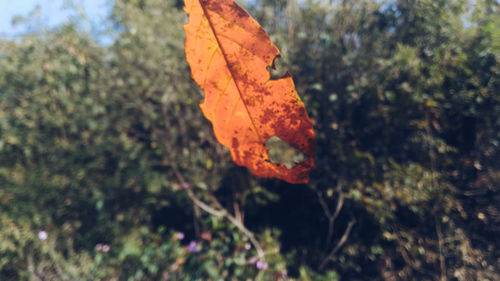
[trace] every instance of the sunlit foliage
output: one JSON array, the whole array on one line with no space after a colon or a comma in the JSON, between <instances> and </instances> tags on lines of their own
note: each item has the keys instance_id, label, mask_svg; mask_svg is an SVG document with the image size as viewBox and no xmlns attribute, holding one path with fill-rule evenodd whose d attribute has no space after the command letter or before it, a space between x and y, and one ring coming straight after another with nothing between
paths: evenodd
<instances>
[{"instance_id":1,"label":"sunlit foliage","mask_svg":"<svg viewBox=\"0 0 500 281\"><path fill-rule=\"evenodd\" d=\"M344 1L282 1L260 0L244 2L250 13L261 23L283 55L272 75L278 78L288 69L311 117L317 137L316 166L307 185L291 185L278 180L259 180L232 163L229 152L216 142L209 122L204 119L198 105L203 99L185 61L183 24L186 20L181 1L145 0L116 0L109 17L103 24L113 44L105 45L83 30L80 21L0 41L0 280L285 280L351 280L499 280L500 188L500 32L497 1L486 0ZM193 190L198 198L213 208L225 208L253 232L265 252L265 259L257 259L255 248L242 230L229 221L206 213L189 198L186 190Z\"/></svg>"}]
</instances>

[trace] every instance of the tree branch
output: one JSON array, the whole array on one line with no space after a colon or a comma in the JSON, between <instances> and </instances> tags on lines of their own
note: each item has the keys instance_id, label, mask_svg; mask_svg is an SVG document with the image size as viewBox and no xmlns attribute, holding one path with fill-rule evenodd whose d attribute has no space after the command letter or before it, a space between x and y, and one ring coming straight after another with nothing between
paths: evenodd
<instances>
[{"instance_id":1,"label":"tree branch","mask_svg":"<svg viewBox=\"0 0 500 281\"><path fill-rule=\"evenodd\" d=\"M339 249L346 243L352 229L352 228L356 222L356 218L352 218L349 222L343 235L337 244L331 251L327 257L323 260L319 267L320 270L323 270L327 263L332 260Z\"/></svg>"},{"instance_id":2,"label":"tree branch","mask_svg":"<svg viewBox=\"0 0 500 281\"><path fill-rule=\"evenodd\" d=\"M325 199L324 198L323 193L319 190L312 186L311 187L316 193L320 204L324 212L324 213L328 220L328 227L327 240L326 238L327 244L327 249L332 241L333 232L334 230L334 224L343 206L344 198L341 192L342 188L342 184L340 180L339 181L336 188L336 192L338 193L338 198L336 207L334 213L332 214Z\"/></svg>"},{"instance_id":3,"label":"tree branch","mask_svg":"<svg viewBox=\"0 0 500 281\"><path fill-rule=\"evenodd\" d=\"M217 207L216 209L208 205L197 198L192 189L188 184L185 189L189 197L196 206L208 213L216 217L222 217L227 219L245 235L250 241L256 250L259 259L264 259L265 254L260 244L255 237L255 235L249 230L234 216L227 211L214 196L210 196L213 201ZM178 180L182 183L186 182L183 177L179 170L175 167L173 167L175 173Z\"/></svg>"}]
</instances>

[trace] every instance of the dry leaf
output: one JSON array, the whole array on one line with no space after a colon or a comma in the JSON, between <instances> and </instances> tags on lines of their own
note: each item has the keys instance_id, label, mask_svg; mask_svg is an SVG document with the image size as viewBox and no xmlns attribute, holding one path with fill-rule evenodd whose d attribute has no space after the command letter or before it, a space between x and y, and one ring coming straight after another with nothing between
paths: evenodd
<instances>
[{"instance_id":1,"label":"dry leaf","mask_svg":"<svg viewBox=\"0 0 500 281\"><path fill-rule=\"evenodd\" d=\"M315 137L312 125L304 106L296 92L292 78L288 73L280 79L271 80L267 67L272 65L279 52L260 25L245 11L232 0L185 0L185 9L189 17L189 22L185 25L186 37L185 48L187 60L191 68L192 76L205 93L204 101L201 105L203 113L212 123L215 134L219 142L230 149L233 160L239 165L248 167L255 176L280 178L291 183L307 183L309 171L314 165Z\"/></svg>"}]
</instances>

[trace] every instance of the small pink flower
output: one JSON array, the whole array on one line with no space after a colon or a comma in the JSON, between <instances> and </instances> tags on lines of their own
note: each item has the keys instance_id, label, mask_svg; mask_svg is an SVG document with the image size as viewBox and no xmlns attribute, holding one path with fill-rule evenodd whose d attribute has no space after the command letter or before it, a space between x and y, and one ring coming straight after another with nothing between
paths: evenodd
<instances>
[{"instance_id":1,"label":"small pink flower","mask_svg":"<svg viewBox=\"0 0 500 281\"><path fill-rule=\"evenodd\" d=\"M257 261L256 265L257 269L262 270L266 270L268 268L268 264L264 261L262 260L258 260L260 261Z\"/></svg>"},{"instance_id":2,"label":"small pink flower","mask_svg":"<svg viewBox=\"0 0 500 281\"><path fill-rule=\"evenodd\" d=\"M251 248L251 244L249 243L245 243L244 249L245 247L246 250L250 250Z\"/></svg>"},{"instance_id":3,"label":"small pink flower","mask_svg":"<svg viewBox=\"0 0 500 281\"><path fill-rule=\"evenodd\" d=\"M177 235L177 239L179 240L183 240L185 238L185 234L182 232L178 232Z\"/></svg>"},{"instance_id":4,"label":"small pink flower","mask_svg":"<svg viewBox=\"0 0 500 281\"><path fill-rule=\"evenodd\" d=\"M96 244L95 248L97 251L104 252L109 252L110 250L110 246L106 244L103 244L100 243Z\"/></svg>"},{"instance_id":5,"label":"small pink flower","mask_svg":"<svg viewBox=\"0 0 500 281\"><path fill-rule=\"evenodd\" d=\"M102 246L102 252L109 252L110 248L110 246L106 244L105 244L103 245Z\"/></svg>"},{"instance_id":6,"label":"small pink flower","mask_svg":"<svg viewBox=\"0 0 500 281\"><path fill-rule=\"evenodd\" d=\"M182 185L182 187L186 189L189 188L189 183L185 182L183 182Z\"/></svg>"}]
</instances>

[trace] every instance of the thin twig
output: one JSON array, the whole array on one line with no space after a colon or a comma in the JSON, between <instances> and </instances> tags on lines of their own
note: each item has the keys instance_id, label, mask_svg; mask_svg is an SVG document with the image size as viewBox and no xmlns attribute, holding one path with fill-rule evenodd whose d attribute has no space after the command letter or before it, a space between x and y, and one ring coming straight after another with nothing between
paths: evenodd
<instances>
[{"instance_id":1,"label":"thin twig","mask_svg":"<svg viewBox=\"0 0 500 281\"><path fill-rule=\"evenodd\" d=\"M311 187L316 193L320 204L323 210L325 215L329 220L331 216L332 216L328 206L325 200L324 199L323 195L320 191L313 187Z\"/></svg>"},{"instance_id":2,"label":"thin twig","mask_svg":"<svg viewBox=\"0 0 500 281\"><path fill-rule=\"evenodd\" d=\"M196 204L193 204L193 221L194 229L196 237L200 237L201 233L200 231L200 227L198 223L198 220L200 217L201 216L200 209Z\"/></svg>"},{"instance_id":3,"label":"thin twig","mask_svg":"<svg viewBox=\"0 0 500 281\"><path fill-rule=\"evenodd\" d=\"M257 252L259 259L263 259L264 257L264 252L260 244L256 239L253 233L249 230L240 222L233 216L226 212L225 217L244 233L254 246Z\"/></svg>"},{"instance_id":4,"label":"thin twig","mask_svg":"<svg viewBox=\"0 0 500 281\"><path fill-rule=\"evenodd\" d=\"M332 214L324 197L322 192L314 187L310 186L316 193L320 204L324 212L324 213L328 220L328 227L327 240L326 238L327 244L327 249L332 241L332 239L335 222L343 206L344 198L341 192L342 186L341 182L339 180L336 190L339 196L337 202L336 208L333 214Z\"/></svg>"},{"instance_id":5,"label":"thin twig","mask_svg":"<svg viewBox=\"0 0 500 281\"><path fill-rule=\"evenodd\" d=\"M336 209L332 217L330 217L329 226L328 244L328 246L330 242L333 235L334 225L335 221L339 214L343 206L344 200L343 194L339 193L339 197L337 203Z\"/></svg>"},{"instance_id":6,"label":"thin twig","mask_svg":"<svg viewBox=\"0 0 500 281\"><path fill-rule=\"evenodd\" d=\"M242 222L241 222L232 215L224 208L222 206L215 197L212 196L212 199L218 207L218 209L213 208L197 198L192 189L191 186L187 186L186 189L188 196L196 206L208 213L216 217L223 217L230 221L233 225L237 227L250 241L256 250L258 255L259 259L264 259L265 254L262 248L252 232L245 227ZM178 169L174 166L174 171L178 180L182 182L182 183L186 182L184 178Z\"/></svg>"},{"instance_id":7,"label":"thin twig","mask_svg":"<svg viewBox=\"0 0 500 281\"><path fill-rule=\"evenodd\" d=\"M237 220L241 222L243 222L243 216L240 209L239 204L235 201L237 200L233 200L233 205L234 215Z\"/></svg>"},{"instance_id":8,"label":"thin twig","mask_svg":"<svg viewBox=\"0 0 500 281\"><path fill-rule=\"evenodd\" d=\"M436 230L438 238L439 252L440 269L441 277L441 281L445 281L446 279L446 267L445 258L443 254L443 236L440 223L439 222L437 216L435 219Z\"/></svg>"},{"instance_id":9,"label":"thin twig","mask_svg":"<svg viewBox=\"0 0 500 281\"><path fill-rule=\"evenodd\" d=\"M329 254L322 262L319 267L320 270L323 270L327 263L332 260L337 252L347 241L353 226L356 222L356 218L352 218L349 222L344 233L339 241Z\"/></svg>"},{"instance_id":10,"label":"thin twig","mask_svg":"<svg viewBox=\"0 0 500 281\"><path fill-rule=\"evenodd\" d=\"M194 193L190 187L186 188L186 190L189 197L193 202L193 203L201 209L210 214L216 217L223 217L228 212L225 210L217 210L211 207L197 198L194 194Z\"/></svg>"}]
</instances>

